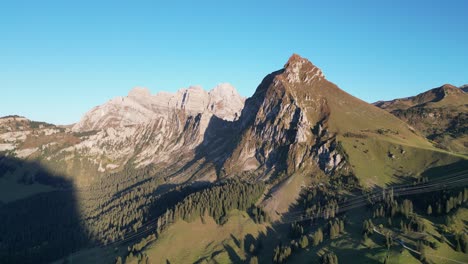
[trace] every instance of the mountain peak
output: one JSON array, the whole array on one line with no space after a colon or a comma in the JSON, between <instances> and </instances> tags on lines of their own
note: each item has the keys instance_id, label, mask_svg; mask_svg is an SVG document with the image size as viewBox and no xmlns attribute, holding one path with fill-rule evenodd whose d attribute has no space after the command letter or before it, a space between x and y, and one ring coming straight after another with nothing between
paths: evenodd
<instances>
[{"instance_id":1,"label":"mountain peak","mask_svg":"<svg viewBox=\"0 0 468 264\"><path fill-rule=\"evenodd\" d=\"M307 59L302 57L298 54L294 53L288 60L284 67L285 75L287 80L291 83L297 83L302 81L306 83L310 83L314 80L320 80L325 78L325 77L320 69L314 65Z\"/></svg>"},{"instance_id":2,"label":"mountain peak","mask_svg":"<svg viewBox=\"0 0 468 264\"><path fill-rule=\"evenodd\" d=\"M440 96L444 97L450 95L464 94L463 93L463 91L457 87L453 85L449 84L445 84L440 87L433 90L438 90Z\"/></svg>"},{"instance_id":3,"label":"mountain peak","mask_svg":"<svg viewBox=\"0 0 468 264\"><path fill-rule=\"evenodd\" d=\"M192 85L188 87L187 90L198 91L203 91L201 92L205 91L202 86L198 85Z\"/></svg>"},{"instance_id":4,"label":"mountain peak","mask_svg":"<svg viewBox=\"0 0 468 264\"><path fill-rule=\"evenodd\" d=\"M453 85L449 84L445 84L443 85L439 88L446 89L457 89L457 87Z\"/></svg>"},{"instance_id":5,"label":"mountain peak","mask_svg":"<svg viewBox=\"0 0 468 264\"><path fill-rule=\"evenodd\" d=\"M145 87L135 87L129 91L128 96L131 97L147 97L151 96L151 93L149 89Z\"/></svg>"},{"instance_id":6,"label":"mountain peak","mask_svg":"<svg viewBox=\"0 0 468 264\"><path fill-rule=\"evenodd\" d=\"M221 83L209 91L210 94L229 95L237 95L238 93L236 89L231 84L227 83Z\"/></svg>"},{"instance_id":7,"label":"mountain peak","mask_svg":"<svg viewBox=\"0 0 468 264\"><path fill-rule=\"evenodd\" d=\"M293 53L288 60L285 66L286 69L288 65L294 64L299 62L308 61L308 60L300 56L299 54Z\"/></svg>"}]
</instances>

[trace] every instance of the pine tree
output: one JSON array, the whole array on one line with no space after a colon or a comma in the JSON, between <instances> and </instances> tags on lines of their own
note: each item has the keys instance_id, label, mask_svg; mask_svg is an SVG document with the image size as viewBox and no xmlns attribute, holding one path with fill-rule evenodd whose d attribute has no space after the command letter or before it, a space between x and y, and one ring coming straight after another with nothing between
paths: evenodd
<instances>
[{"instance_id":1,"label":"pine tree","mask_svg":"<svg viewBox=\"0 0 468 264\"><path fill-rule=\"evenodd\" d=\"M249 248L249 251L252 255L255 251L255 245L252 243Z\"/></svg>"},{"instance_id":2,"label":"pine tree","mask_svg":"<svg viewBox=\"0 0 468 264\"><path fill-rule=\"evenodd\" d=\"M431 215L432 213L432 206L430 205L428 205L427 211L427 215Z\"/></svg>"},{"instance_id":3,"label":"pine tree","mask_svg":"<svg viewBox=\"0 0 468 264\"><path fill-rule=\"evenodd\" d=\"M252 256L250 259L249 264L258 264L259 262L258 263L258 258L256 256Z\"/></svg>"},{"instance_id":4,"label":"pine tree","mask_svg":"<svg viewBox=\"0 0 468 264\"><path fill-rule=\"evenodd\" d=\"M456 249L454 249L458 252L461 252L462 251L459 239L457 239Z\"/></svg>"},{"instance_id":5,"label":"pine tree","mask_svg":"<svg viewBox=\"0 0 468 264\"><path fill-rule=\"evenodd\" d=\"M390 248L393 243L393 238L389 235L391 234L386 234L386 243L387 249L391 249Z\"/></svg>"},{"instance_id":6,"label":"pine tree","mask_svg":"<svg viewBox=\"0 0 468 264\"><path fill-rule=\"evenodd\" d=\"M323 240L323 233L321 229L319 228L315 233L314 231L313 238L313 245L316 246L320 244Z\"/></svg>"},{"instance_id":7,"label":"pine tree","mask_svg":"<svg viewBox=\"0 0 468 264\"><path fill-rule=\"evenodd\" d=\"M321 259L321 263L324 264L338 264L338 258L333 252L329 252L329 253L324 254Z\"/></svg>"},{"instance_id":8,"label":"pine tree","mask_svg":"<svg viewBox=\"0 0 468 264\"><path fill-rule=\"evenodd\" d=\"M419 240L417 246L419 253L420 251L420 260L423 262L425 262L427 258L426 253L425 245L420 241Z\"/></svg>"},{"instance_id":9,"label":"pine tree","mask_svg":"<svg viewBox=\"0 0 468 264\"><path fill-rule=\"evenodd\" d=\"M303 235L300 240L300 247L302 248L306 248L309 244L309 242L307 236Z\"/></svg>"},{"instance_id":10,"label":"pine tree","mask_svg":"<svg viewBox=\"0 0 468 264\"><path fill-rule=\"evenodd\" d=\"M461 241L463 246L462 245L462 250L464 253L468 253L468 234L464 233L461 237Z\"/></svg>"},{"instance_id":11,"label":"pine tree","mask_svg":"<svg viewBox=\"0 0 468 264\"><path fill-rule=\"evenodd\" d=\"M367 233L364 233L363 236L363 243L367 243L367 242L369 238Z\"/></svg>"},{"instance_id":12,"label":"pine tree","mask_svg":"<svg viewBox=\"0 0 468 264\"><path fill-rule=\"evenodd\" d=\"M405 199L402 204L401 209L402 214L407 218L409 217L409 216L413 211L413 205L411 201L407 199Z\"/></svg>"},{"instance_id":13,"label":"pine tree","mask_svg":"<svg viewBox=\"0 0 468 264\"><path fill-rule=\"evenodd\" d=\"M329 233L330 239L333 239L337 237L338 235L337 230L336 232L335 224L334 224L330 222L329 225Z\"/></svg>"}]
</instances>

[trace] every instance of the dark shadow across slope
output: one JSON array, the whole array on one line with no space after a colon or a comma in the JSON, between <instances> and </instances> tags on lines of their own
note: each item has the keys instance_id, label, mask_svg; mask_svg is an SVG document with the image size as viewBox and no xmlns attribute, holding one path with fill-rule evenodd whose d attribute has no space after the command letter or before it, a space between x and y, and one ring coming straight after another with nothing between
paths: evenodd
<instances>
[{"instance_id":1,"label":"dark shadow across slope","mask_svg":"<svg viewBox=\"0 0 468 264\"><path fill-rule=\"evenodd\" d=\"M8 203L0 205L0 263L47 263L64 256L90 243L86 230L82 223L75 191L71 182L61 175L56 175L37 163L1 156L0 161L0 177L4 176L7 172L12 173L19 169L32 173L26 178L22 178L23 184L31 184L40 183L55 187L53 191L41 193Z\"/></svg>"}]
</instances>

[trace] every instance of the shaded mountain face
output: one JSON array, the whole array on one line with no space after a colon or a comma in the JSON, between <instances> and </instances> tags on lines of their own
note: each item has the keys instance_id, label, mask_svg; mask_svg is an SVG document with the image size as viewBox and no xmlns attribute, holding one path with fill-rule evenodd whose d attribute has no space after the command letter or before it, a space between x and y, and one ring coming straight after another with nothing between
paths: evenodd
<instances>
[{"instance_id":1,"label":"shaded mountain face","mask_svg":"<svg viewBox=\"0 0 468 264\"><path fill-rule=\"evenodd\" d=\"M468 138L467 134L468 130L468 94L464 92L465 87L458 88L452 85L447 84L440 87L429 90L416 96L388 101L380 101L373 104L390 112L399 118L403 120L420 131L429 139L435 141L439 147L464 154L468 153Z\"/></svg>"}]
</instances>

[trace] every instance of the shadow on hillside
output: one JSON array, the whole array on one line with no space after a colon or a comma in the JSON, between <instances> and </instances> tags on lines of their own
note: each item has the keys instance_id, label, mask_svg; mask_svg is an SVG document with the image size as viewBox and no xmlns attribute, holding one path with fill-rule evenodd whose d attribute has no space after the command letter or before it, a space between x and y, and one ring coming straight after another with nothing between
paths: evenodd
<instances>
[{"instance_id":1,"label":"shadow on hillside","mask_svg":"<svg viewBox=\"0 0 468 264\"><path fill-rule=\"evenodd\" d=\"M468 160L460 160L458 162L446 165L430 168L426 170L426 171L422 173L422 176L433 177L440 177L444 175L447 175L464 171L467 171L468 174Z\"/></svg>"},{"instance_id":2,"label":"shadow on hillside","mask_svg":"<svg viewBox=\"0 0 468 264\"><path fill-rule=\"evenodd\" d=\"M242 261L242 259L230 245L224 245L224 248L228 254L230 259L231 263L244 263L244 261Z\"/></svg>"},{"instance_id":3,"label":"shadow on hillside","mask_svg":"<svg viewBox=\"0 0 468 264\"><path fill-rule=\"evenodd\" d=\"M286 244L288 240L287 232L285 228L280 226L274 225L274 227L268 227L265 233L261 233L256 237L250 234L245 235L242 239L244 242L244 247L243 249L247 256L247 260L248 260L255 256L258 260L258 263L273 263L274 251L275 247L282 244Z\"/></svg>"},{"instance_id":4,"label":"shadow on hillside","mask_svg":"<svg viewBox=\"0 0 468 264\"><path fill-rule=\"evenodd\" d=\"M80 213L77 202L76 193L70 181L63 176L52 173L38 163L0 156L0 178L7 175L16 174L20 186L33 185L38 183L53 186L55 190L32 195L25 198L0 205L0 263L48 263L65 256L90 243L86 230L82 223ZM25 191L19 188L18 192Z\"/></svg>"},{"instance_id":5,"label":"shadow on hillside","mask_svg":"<svg viewBox=\"0 0 468 264\"><path fill-rule=\"evenodd\" d=\"M231 155L240 139L237 132L237 126L238 122L224 120L213 115L210 119L204 135L203 141L195 150L195 157L190 161L172 174L168 175L168 178L174 177L183 173L189 170L198 163L207 164L212 164L215 168L216 172L219 177L222 173L222 167L227 158ZM203 166L201 166L192 173L191 177L196 176L197 174Z\"/></svg>"}]
</instances>

